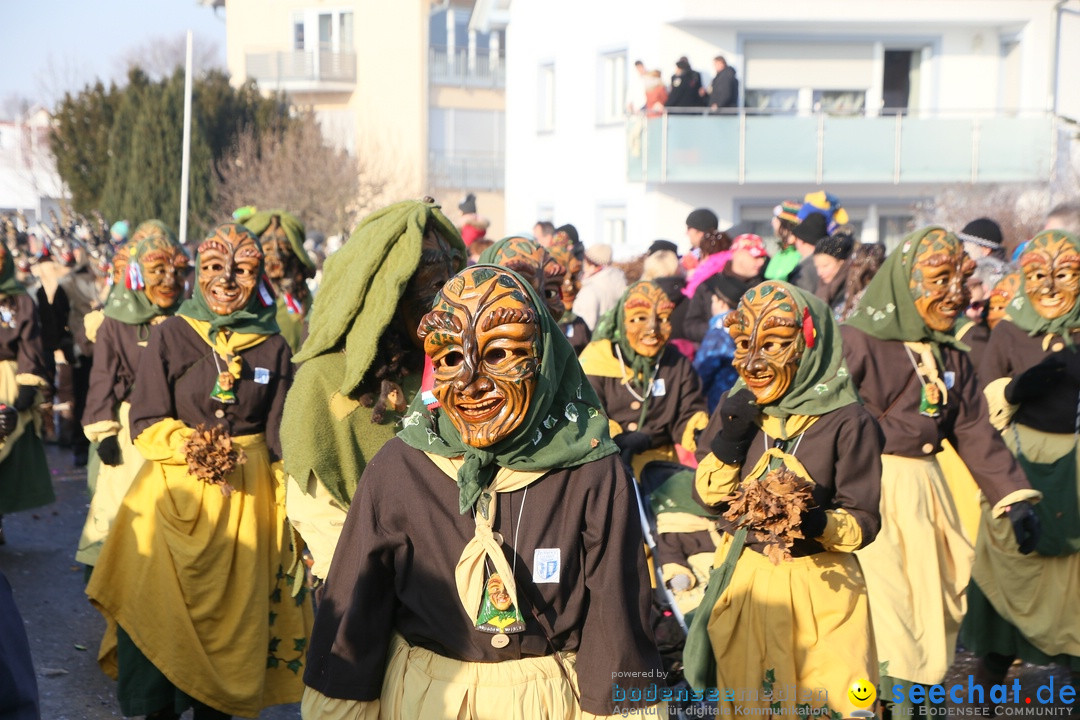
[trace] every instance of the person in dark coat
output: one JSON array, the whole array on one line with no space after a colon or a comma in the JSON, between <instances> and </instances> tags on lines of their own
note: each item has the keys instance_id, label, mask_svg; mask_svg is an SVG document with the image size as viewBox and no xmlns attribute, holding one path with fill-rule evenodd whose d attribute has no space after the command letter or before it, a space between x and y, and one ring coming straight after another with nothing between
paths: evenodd
<instances>
[{"instance_id":1,"label":"person in dark coat","mask_svg":"<svg viewBox=\"0 0 1080 720\"><path fill-rule=\"evenodd\" d=\"M676 61L676 71L671 78L671 87L665 107L670 108L696 108L704 106L705 98L701 96L702 83L700 73L692 69L687 58L683 56Z\"/></svg>"},{"instance_id":2,"label":"person in dark coat","mask_svg":"<svg viewBox=\"0 0 1080 720\"><path fill-rule=\"evenodd\" d=\"M734 68L730 67L723 56L715 56L714 61L716 73L712 80L708 94L708 101L710 110L716 112L725 108L738 108L738 80Z\"/></svg>"}]
</instances>

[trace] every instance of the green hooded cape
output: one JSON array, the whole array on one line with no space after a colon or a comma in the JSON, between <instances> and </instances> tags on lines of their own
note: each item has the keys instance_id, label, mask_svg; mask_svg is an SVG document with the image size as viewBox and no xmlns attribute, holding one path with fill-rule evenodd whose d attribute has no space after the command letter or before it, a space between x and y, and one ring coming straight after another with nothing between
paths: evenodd
<instances>
[{"instance_id":1,"label":"green hooded cape","mask_svg":"<svg viewBox=\"0 0 1080 720\"><path fill-rule=\"evenodd\" d=\"M1070 330L1080 327L1080 298L1075 302L1070 310L1060 317L1052 319L1045 318L1036 312L1027 293L1025 283L1021 282L1021 289L1007 305L1007 318L1031 336L1043 334L1053 334L1061 336L1065 344L1071 351L1077 352ZM1028 243L1020 259L1022 265L1023 255L1033 251L1037 251L1050 242L1067 241L1078 255L1080 252L1080 238L1060 230L1047 230L1038 234Z\"/></svg>"},{"instance_id":2,"label":"green hooded cape","mask_svg":"<svg viewBox=\"0 0 1080 720\"><path fill-rule=\"evenodd\" d=\"M104 315L129 325L142 325L161 315L172 315L180 304L180 298L172 307L162 308L150 301L143 289L132 289L127 286L128 278L125 272L125 277L109 291L103 311ZM164 246L172 246L184 252L183 248L177 241L174 234L159 220L149 220L140 224L134 233L143 237L129 253L128 267L137 266L140 274L145 275L142 259L151 250L160 249Z\"/></svg>"},{"instance_id":3,"label":"green hooded cape","mask_svg":"<svg viewBox=\"0 0 1080 720\"><path fill-rule=\"evenodd\" d=\"M540 329L537 351L540 361L536 388L524 418L512 434L486 449L467 446L445 412L427 410L421 392L415 396L403 421L404 428L398 435L407 444L419 450L446 457L464 456L465 461L458 474L459 510L463 514L476 504L500 467L531 471L570 467L605 457L619 452L608 433L608 420L592 387L581 368L576 355L539 296L523 278L508 269L491 265L477 265L470 269L502 274L525 290L538 319ZM486 514L487 504L482 503L479 510Z\"/></svg>"}]
</instances>

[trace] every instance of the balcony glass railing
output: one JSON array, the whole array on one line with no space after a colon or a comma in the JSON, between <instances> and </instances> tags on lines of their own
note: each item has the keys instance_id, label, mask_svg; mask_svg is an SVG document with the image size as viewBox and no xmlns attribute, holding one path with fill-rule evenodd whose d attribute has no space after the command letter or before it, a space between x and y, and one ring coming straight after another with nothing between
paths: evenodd
<instances>
[{"instance_id":1,"label":"balcony glass railing","mask_svg":"<svg viewBox=\"0 0 1080 720\"><path fill-rule=\"evenodd\" d=\"M289 85L302 87L306 85L311 85L307 89L316 90L320 84L333 84L339 87L344 84L356 84L356 54L352 52L312 51L279 51L275 52L249 53L246 56L246 68L248 77L256 80L260 85L273 86Z\"/></svg>"},{"instance_id":2,"label":"balcony glass railing","mask_svg":"<svg viewBox=\"0 0 1080 720\"><path fill-rule=\"evenodd\" d=\"M446 48L431 47L429 51L429 70L430 84L438 86L505 89L505 58L502 52L492 52L487 49L477 49L471 53L466 49L456 48L451 52Z\"/></svg>"},{"instance_id":3,"label":"balcony glass railing","mask_svg":"<svg viewBox=\"0 0 1080 720\"><path fill-rule=\"evenodd\" d=\"M504 188L505 176L504 158L488 155L466 154L450 154L434 152L429 154L429 186L433 188L443 188L490 191L499 191Z\"/></svg>"},{"instance_id":4,"label":"balcony glass railing","mask_svg":"<svg viewBox=\"0 0 1080 720\"><path fill-rule=\"evenodd\" d=\"M737 113L718 115L668 114L655 117L633 116L628 119L628 179L633 182L804 183L1024 182L1044 180L1050 176L1055 148L1055 119L1049 114L997 116L953 114L933 116L894 114L870 117L817 114L804 116Z\"/></svg>"}]
</instances>

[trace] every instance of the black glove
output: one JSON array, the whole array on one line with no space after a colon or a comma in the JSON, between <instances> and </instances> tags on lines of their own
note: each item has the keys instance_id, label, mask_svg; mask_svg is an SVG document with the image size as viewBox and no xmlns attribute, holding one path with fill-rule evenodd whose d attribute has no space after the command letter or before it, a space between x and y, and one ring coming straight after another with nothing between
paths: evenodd
<instances>
[{"instance_id":1,"label":"black glove","mask_svg":"<svg viewBox=\"0 0 1080 720\"><path fill-rule=\"evenodd\" d=\"M623 432L612 438L614 442L619 448L622 459L629 465L634 456L649 449L652 445L652 439L649 434L639 431L633 431L631 432Z\"/></svg>"},{"instance_id":2,"label":"black glove","mask_svg":"<svg viewBox=\"0 0 1080 720\"><path fill-rule=\"evenodd\" d=\"M799 528L802 534L805 539L814 539L821 536L824 532L827 524L827 513L822 507L815 507L808 509L802 513Z\"/></svg>"},{"instance_id":3,"label":"black glove","mask_svg":"<svg viewBox=\"0 0 1080 720\"><path fill-rule=\"evenodd\" d=\"M118 442L118 436L113 435L103 438L100 442L97 451L99 457L102 463L109 466L116 466L121 465L123 461L122 452Z\"/></svg>"},{"instance_id":4,"label":"black glove","mask_svg":"<svg viewBox=\"0 0 1080 720\"><path fill-rule=\"evenodd\" d=\"M0 441L6 439L15 430L18 419L18 413L13 407L6 404L0 404Z\"/></svg>"},{"instance_id":5,"label":"black glove","mask_svg":"<svg viewBox=\"0 0 1080 720\"><path fill-rule=\"evenodd\" d=\"M1034 550L1041 536L1041 525L1039 519L1030 503L1025 501L1011 504L1007 512L1008 518L1012 524L1020 554L1029 554Z\"/></svg>"},{"instance_id":6,"label":"black glove","mask_svg":"<svg viewBox=\"0 0 1080 720\"><path fill-rule=\"evenodd\" d=\"M1017 404L1044 396L1058 387L1065 376L1065 365L1062 360L1051 355L1038 364L1031 367L1012 380L1004 389L1005 399L1011 404Z\"/></svg>"},{"instance_id":7,"label":"black glove","mask_svg":"<svg viewBox=\"0 0 1080 720\"><path fill-rule=\"evenodd\" d=\"M38 391L37 386L20 385L17 397L13 404L16 411L23 412L27 410L34 404Z\"/></svg>"},{"instance_id":8,"label":"black glove","mask_svg":"<svg viewBox=\"0 0 1080 720\"><path fill-rule=\"evenodd\" d=\"M749 389L743 389L725 398L720 406L720 410L723 426L711 443L710 448L713 454L722 462L729 465L744 463L751 443L758 430L755 421L761 409L755 404L755 397Z\"/></svg>"}]
</instances>

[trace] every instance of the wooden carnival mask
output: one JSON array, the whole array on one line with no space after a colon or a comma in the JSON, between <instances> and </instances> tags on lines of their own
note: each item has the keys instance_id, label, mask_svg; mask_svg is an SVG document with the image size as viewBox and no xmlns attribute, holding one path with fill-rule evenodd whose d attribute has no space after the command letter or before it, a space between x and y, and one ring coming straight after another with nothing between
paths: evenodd
<instances>
[{"instance_id":1,"label":"wooden carnival mask","mask_svg":"<svg viewBox=\"0 0 1080 720\"><path fill-rule=\"evenodd\" d=\"M647 357L657 357L670 338L671 332L670 314L674 311L675 305L659 285L649 282L635 284L628 294L623 306L623 331L630 347L640 355Z\"/></svg>"},{"instance_id":2,"label":"wooden carnival mask","mask_svg":"<svg viewBox=\"0 0 1080 720\"><path fill-rule=\"evenodd\" d=\"M558 320L564 312L561 287L566 273L566 268L549 254L547 250L535 242L521 237L509 238L492 262L510 269L522 276L544 300L547 308L553 317Z\"/></svg>"},{"instance_id":3,"label":"wooden carnival mask","mask_svg":"<svg viewBox=\"0 0 1080 720\"><path fill-rule=\"evenodd\" d=\"M967 286L967 280L974 272L976 263L965 253L961 241L954 235L942 229L934 229L927 233L916 248L909 286L917 310L928 328L942 332L950 330L958 317L970 303L970 292Z\"/></svg>"},{"instance_id":4,"label":"wooden carnival mask","mask_svg":"<svg viewBox=\"0 0 1080 720\"><path fill-rule=\"evenodd\" d=\"M454 273L457 259L449 242L436 230L429 226L423 237L419 265L407 284L397 308L397 315L402 327L407 328L410 339L417 349L424 349L423 341L415 332L424 315L431 310L439 291Z\"/></svg>"},{"instance_id":5,"label":"wooden carnival mask","mask_svg":"<svg viewBox=\"0 0 1080 720\"><path fill-rule=\"evenodd\" d=\"M219 315L227 315L246 307L259 281L262 268L263 253L255 236L241 226L234 224L225 224L217 228L213 234L199 245L197 253L199 274L198 281L199 289L211 311Z\"/></svg>"},{"instance_id":6,"label":"wooden carnival mask","mask_svg":"<svg viewBox=\"0 0 1080 720\"><path fill-rule=\"evenodd\" d=\"M536 388L539 364L538 343L540 332L536 308L532 306L527 291L511 274L485 266L466 269L450 280L442 290L433 310L422 319L418 333L424 342L424 348L434 365L434 394L466 445L479 448L489 447L512 434L526 415Z\"/></svg>"},{"instance_id":7,"label":"wooden carnival mask","mask_svg":"<svg viewBox=\"0 0 1080 720\"><path fill-rule=\"evenodd\" d=\"M277 287L284 280L293 281L297 275L302 275L303 266L294 252L290 241L285 230L280 224L280 217L276 215L271 217L270 224L264 232L258 237L265 256L264 261L264 270L269 280Z\"/></svg>"},{"instance_id":8,"label":"wooden carnival mask","mask_svg":"<svg viewBox=\"0 0 1080 720\"><path fill-rule=\"evenodd\" d=\"M565 310L570 309L582 287L583 269L583 262L574 255L572 243L566 237L565 232L556 233L554 244L547 249L553 259L565 269L565 274L560 288L562 304Z\"/></svg>"},{"instance_id":9,"label":"wooden carnival mask","mask_svg":"<svg viewBox=\"0 0 1080 720\"><path fill-rule=\"evenodd\" d=\"M179 246L163 235L156 235L147 241L148 247L139 259L145 284L144 292L151 302L161 308L171 308L181 299L189 264L188 257Z\"/></svg>"},{"instance_id":10,"label":"wooden carnival mask","mask_svg":"<svg viewBox=\"0 0 1080 720\"><path fill-rule=\"evenodd\" d=\"M135 247L135 241L130 241L118 247L112 259L112 264L111 279L113 284L120 284L124 283L131 250Z\"/></svg>"},{"instance_id":11,"label":"wooden carnival mask","mask_svg":"<svg viewBox=\"0 0 1080 720\"><path fill-rule=\"evenodd\" d=\"M1024 289L1035 311L1043 318L1054 319L1063 316L1072 309L1080 292L1080 252L1067 235L1059 231L1047 231L1032 239L1018 261L1024 277Z\"/></svg>"},{"instance_id":12,"label":"wooden carnival mask","mask_svg":"<svg viewBox=\"0 0 1080 720\"><path fill-rule=\"evenodd\" d=\"M1023 276L1019 273L1009 273L999 280L991 292L988 301L987 325L992 330L1006 315L1008 305L1020 290Z\"/></svg>"},{"instance_id":13,"label":"wooden carnival mask","mask_svg":"<svg viewBox=\"0 0 1080 720\"><path fill-rule=\"evenodd\" d=\"M750 290L743 296L735 310L729 313L724 322L735 344L734 367L753 394L758 404L765 405L778 401L788 392L793 382L806 346L804 319L800 314L794 298L781 286L766 282Z\"/></svg>"}]
</instances>

